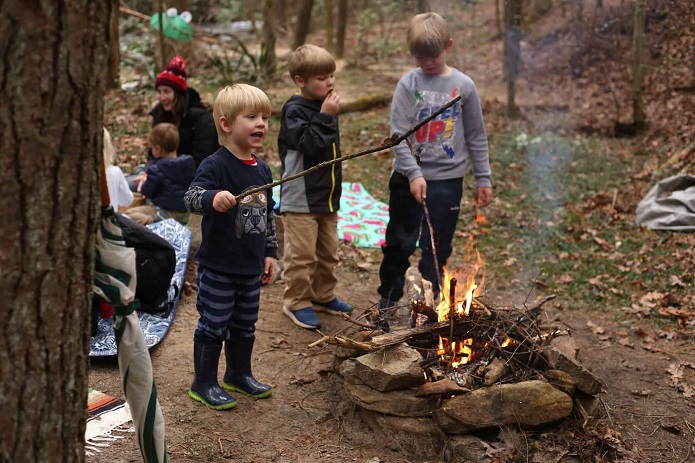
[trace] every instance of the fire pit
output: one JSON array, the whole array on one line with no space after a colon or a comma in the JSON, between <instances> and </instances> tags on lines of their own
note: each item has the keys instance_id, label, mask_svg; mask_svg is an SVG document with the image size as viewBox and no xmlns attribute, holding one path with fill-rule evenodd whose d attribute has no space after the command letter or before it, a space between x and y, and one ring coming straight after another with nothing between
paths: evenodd
<instances>
[{"instance_id":1,"label":"fire pit","mask_svg":"<svg viewBox=\"0 0 695 463\"><path fill-rule=\"evenodd\" d=\"M543 329L538 322L542 304L550 300L552 296L530 307L497 310L478 299L473 278L465 278L460 297L456 297L457 277L446 275L442 299L435 307L416 269L409 269L407 276L407 305L391 308L389 320L392 330L386 333L369 329L356 332L350 337L325 337L321 340L337 344L336 361L344 381L346 394L357 406L364 421L376 432L386 434L395 449L417 458L442 458L445 452L452 452L465 459L475 459L467 452L484 451L483 441L473 434L497 427L535 428L562 420L574 413L584 424L596 409L601 386L601 381L576 361L577 351L569 332L553 329Z\"/></svg>"}]
</instances>

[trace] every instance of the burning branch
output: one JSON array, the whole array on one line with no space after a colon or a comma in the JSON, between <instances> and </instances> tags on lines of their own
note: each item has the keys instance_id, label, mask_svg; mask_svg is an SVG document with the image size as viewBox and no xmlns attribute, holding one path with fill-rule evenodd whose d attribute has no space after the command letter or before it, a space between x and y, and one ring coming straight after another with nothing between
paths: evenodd
<instances>
[{"instance_id":1,"label":"burning branch","mask_svg":"<svg viewBox=\"0 0 695 463\"><path fill-rule=\"evenodd\" d=\"M242 192L239 196L245 196L267 190L291 180L299 178L317 170L342 162L369 154L386 150L398 145L409 137L422 127L441 114L460 100L460 95L453 99L413 127L404 134L393 134L391 137L384 139L383 144L375 148L371 148L355 153L328 161L323 162L313 167L298 173L281 179L272 183L261 186L248 189Z\"/></svg>"}]
</instances>

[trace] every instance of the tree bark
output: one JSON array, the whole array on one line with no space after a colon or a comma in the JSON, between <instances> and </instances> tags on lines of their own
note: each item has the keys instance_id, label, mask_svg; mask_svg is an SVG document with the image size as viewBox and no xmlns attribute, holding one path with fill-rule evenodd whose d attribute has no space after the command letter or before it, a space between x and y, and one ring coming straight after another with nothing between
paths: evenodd
<instances>
[{"instance_id":1,"label":"tree bark","mask_svg":"<svg viewBox=\"0 0 695 463\"><path fill-rule=\"evenodd\" d=\"M293 50L304 44L310 28L311 20L311 14L313 7L313 0L302 0L300 8L297 17L296 26L294 32L293 45Z\"/></svg>"},{"instance_id":2,"label":"tree bark","mask_svg":"<svg viewBox=\"0 0 695 463\"><path fill-rule=\"evenodd\" d=\"M646 125L646 118L643 105L643 73L642 58L644 47L644 38L645 6L646 0L636 0L635 4L633 40L633 71L632 94L633 121L636 131L642 131Z\"/></svg>"},{"instance_id":3,"label":"tree bark","mask_svg":"<svg viewBox=\"0 0 695 463\"><path fill-rule=\"evenodd\" d=\"M343 58L344 56L346 32L348 9L347 0L338 0L338 15L336 31L336 35L335 54L337 58Z\"/></svg>"},{"instance_id":4,"label":"tree bark","mask_svg":"<svg viewBox=\"0 0 695 463\"><path fill-rule=\"evenodd\" d=\"M326 49L331 52L334 52L334 15L333 0L324 0L325 18L326 40Z\"/></svg>"},{"instance_id":5,"label":"tree bark","mask_svg":"<svg viewBox=\"0 0 695 463\"><path fill-rule=\"evenodd\" d=\"M273 25L275 36L287 37L286 5L286 0L272 0L273 8Z\"/></svg>"},{"instance_id":6,"label":"tree bark","mask_svg":"<svg viewBox=\"0 0 695 463\"><path fill-rule=\"evenodd\" d=\"M120 84L119 80L120 50L119 43L120 39L119 30L119 0L110 0L114 3L112 7L114 12L111 18L111 33L109 63L110 77L107 84L109 88L118 88Z\"/></svg>"},{"instance_id":7,"label":"tree bark","mask_svg":"<svg viewBox=\"0 0 695 463\"><path fill-rule=\"evenodd\" d=\"M0 411L0 461L17 463L34 462L83 462L86 415L88 354L96 227L99 217L99 170L102 148L103 94L109 74L108 60L111 31L110 23L115 3L111 1L56 0L48 2L2 2L0 25L0 86L3 97L0 102L0 206L4 217L0 224L0 295Z\"/></svg>"},{"instance_id":8,"label":"tree bark","mask_svg":"<svg viewBox=\"0 0 695 463\"><path fill-rule=\"evenodd\" d=\"M425 13L431 11L429 0L418 0L418 12L421 13Z\"/></svg>"},{"instance_id":9,"label":"tree bark","mask_svg":"<svg viewBox=\"0 0 695 463\"><path fill-rule=\"evenodd\" d=\"M518 115L518 109L515 102L516 85L516 80L521 63L520 48L522 13L522 0L504 0L505 37L504 48L504 73L507 86L507 113L510 117Z\"/></svg>"},{"instance_id":10,"label":"tree bark","mask_svg":"<svg viewBox=\"0 0 695 463\"><path fill-rule=\"evenodd\" d=\"M275 50L276 44L276 39L272 22L273 0L263 0L262 11L263 22L262 31L262 52L260 62L262 73L264 77L270 76L275 72L277 63Z\"/></svg>"}]
</instances>

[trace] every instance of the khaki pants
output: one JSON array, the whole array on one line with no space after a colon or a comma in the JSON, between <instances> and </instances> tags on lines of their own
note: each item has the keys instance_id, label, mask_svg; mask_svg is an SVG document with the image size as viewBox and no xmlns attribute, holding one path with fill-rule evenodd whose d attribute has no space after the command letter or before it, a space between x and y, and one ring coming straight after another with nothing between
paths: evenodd
<instances>
[{"instance_id":1,"label":"khaki pants","mask_svg":"<svg viewBox=\"0 0 695 463\"><path fill-rule=\"evenodd\" d=\"M284 228L284 276L286 283L283 299L283 306L293 311L312 306L311 301L328 302L334 298L334 290L337 280L334 274L334 270L338 262L337 254L338 244L337 224L338 218L337 213L283 213L282 217Z\"/></svg>"}]
</instances>

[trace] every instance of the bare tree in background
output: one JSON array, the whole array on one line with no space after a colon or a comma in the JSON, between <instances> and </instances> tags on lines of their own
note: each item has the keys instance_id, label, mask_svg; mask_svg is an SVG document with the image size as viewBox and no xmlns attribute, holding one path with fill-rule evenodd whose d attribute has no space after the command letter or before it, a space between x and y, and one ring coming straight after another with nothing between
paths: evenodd
<instances>
[{"instance_id":1,"label":"bare tree in background","mask_svg":"<svg viewBox=\"0 0 695 463\"><path fill-rule=\"evenodd\" d=\"M348 6L347 0L338 0L338 12L336 36L335 53L336 57L340 58L344 57L345 44L346 30L347 26Z\"/></svg>"},{"instance_id":2,"label":"bare tree in background","mask_svg":"<svg viewBox=\"0 0 695 463\"><path fill-rule=\"evenodd\" d=\"M642 61L645 37L644 36L645 12L646 0L635 0L633 40L633 70L632 93L633 121L634 127L638 132L643 130L646 126L646 118L643 105L643 78L644 71Z\"/></svg>"},{"instance_id":3,"label":"bare tree in background","mask_svg":"<svg viewBox=\"0 0 695 463\"><path fill-rule=\"evenodd\" d=\"M3 97L0 102L0 207L3 213L0 229L2 240L0 290L0 379L0 461L18 463L82 463L85 458L84 449L88 380L88 353L95 250L95 233L100 215L99 181L103 111L103 96L109 72L110 23L115 1L54 0L49 2L6 1L1 3L0 36L0 87Z\"/></svg>"},{"instance_id":4,"label":"bare tree in background","mask_svg":"<svg viewBox=\"0 0 695 463\"><path fill-rule=\"evenodd\" d=\"M262 43L261 47L262 51L260 61L261 70L264 76L270 76L275 72L277 63L275 48L276 44L276 39L273 26L273 0L263 0L262 9L263 24L262 29Z\"/></svg>"},{"instance_id":5,"label":"bare tree in background","mask_svg":"<svg viewBox=\"0 0 695 463\"><path fill-rule=\"evenodd\" d=\"M326 49L334 53L334 15L333 0L324 0L325 18L326 40Z\"/></svg>"},{"instance_id":6,"label":"bare tree in background","mask_svg":"<svg viewBox=\"0 0 695 463\"><path fill-rule=\"evenodd\" d=\"M292 46L293 50L304 44L310 28L311 20L311 14L313 7L314 0L302 0L297 17Z\"/></svg>"},{"instance_id":7,"label":"bare tree in background","mask_svg":"<svg viewBox=\"0 0 695 463\"><path fill-rule=\"evenodd\" d=\"M522 9L522 0L504 0L505 37L504 46L504 74L507 85L507 115L514 116L518 115L518 109L515 102L516 85L516 79L518 75L521 63L520 45L521 37Z\"/></svg>"},{"instance_id":8,"label":"bare tree in background","mask_svg":"<svg viewBox=\"0 0 695 463\"><path fill-rule=\"evenodd\" d=\"M421 13L425 13L431 11L429 0L418 0L418 12Z\"/></svg>"},{"instance_id":9,"label":"bare tree in background","mask_svg":"<svg viewBox=\"0 0 695 463\"><path fill-rule=\"evenodd\" d=\"M498 36L502 36L503 31L502 30L501 15L500 6L499 4L500 0L495 0L495 15L497 32Z\"/></svg>"},{"instance_id":10,"label":"bare tree in background","mask_svg":"<svg viewBox=\"0 0 695 463\"><path fill-rule=\"evenodd\" d=\"M111 30L110 50L109 59L109 78L107 84L109 88L118 88L120 84L119 79L120 74L119 70L120 60L120 46L119 23L119 8L120 0L111 0L113 4L112 8L114 12L110 20Z\"/></svg>"},{"instance_id":11,"label":"bare tree in background","mask_svg":"<svg viewBox=\"0 0 695 463\"><path fill-rule=\"evenodd\" d=\"M287 36L287 29L286 6L286 0L273 0L273 24L275 35L285 37Z\"/></svg>"}]
</instances>

